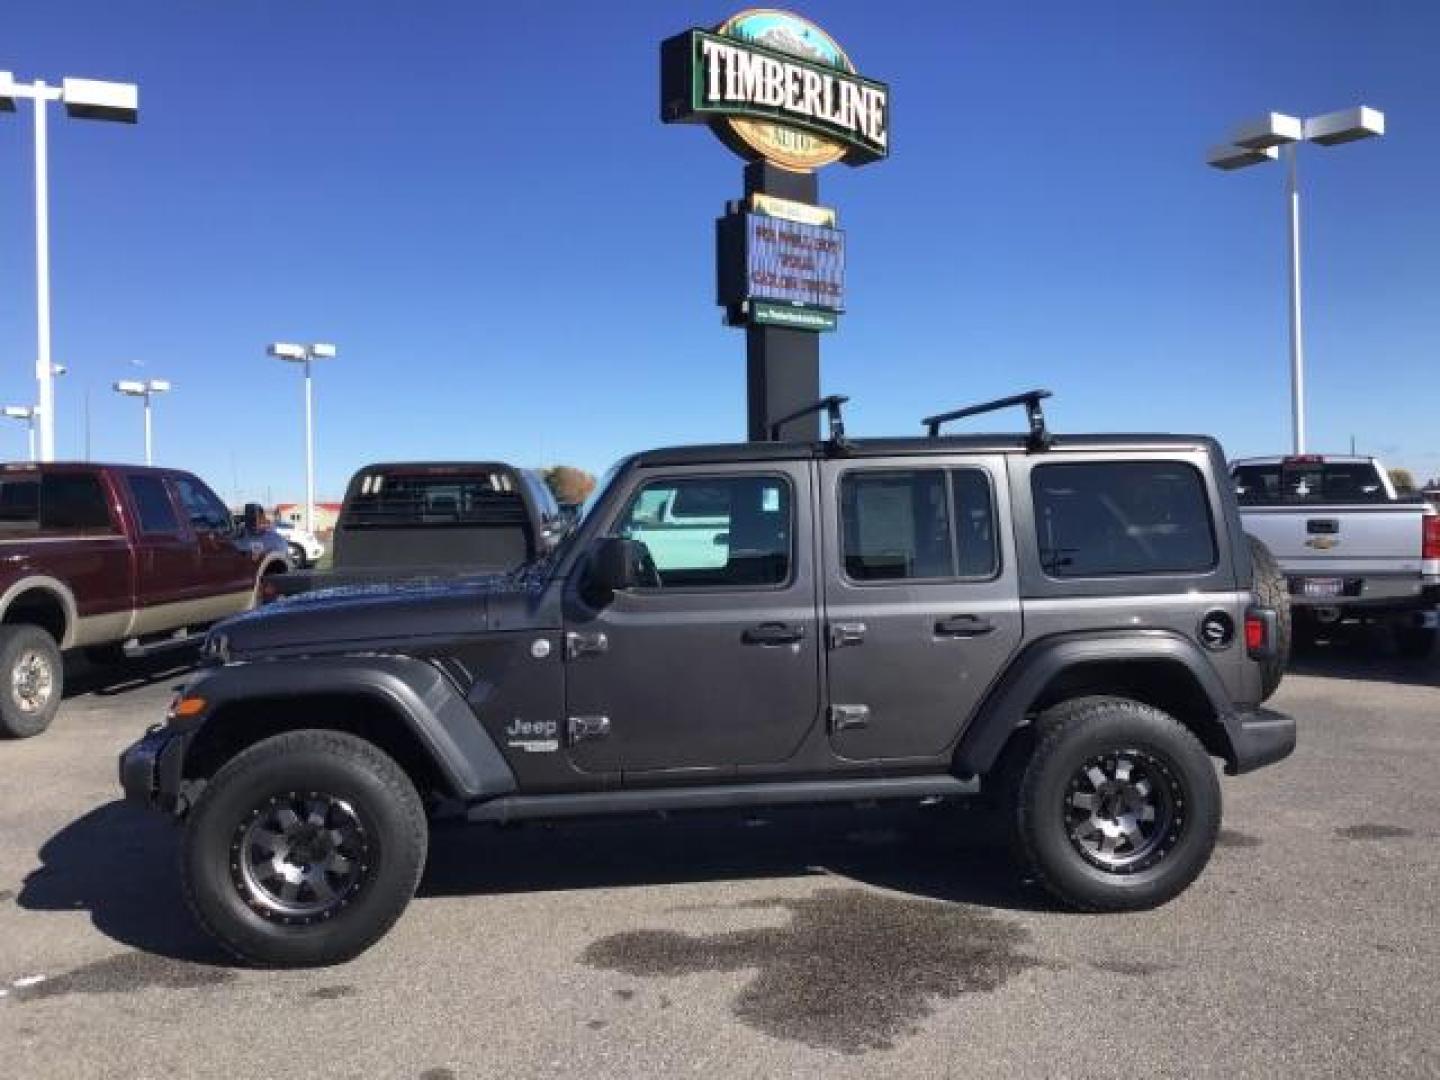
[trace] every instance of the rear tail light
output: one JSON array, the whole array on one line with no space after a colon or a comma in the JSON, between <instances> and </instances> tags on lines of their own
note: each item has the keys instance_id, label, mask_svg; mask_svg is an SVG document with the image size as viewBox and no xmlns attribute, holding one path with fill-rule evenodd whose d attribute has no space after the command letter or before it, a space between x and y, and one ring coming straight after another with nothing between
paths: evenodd
<instances>
[{"instance_id":1,"label":"rear tail light","mask_svg":"<svg viewBox=\"0 0 1440 1080\"><path fill-rule=\"evenodd\" d=\"M1273 656L1277 647L1276 614L1273 610L1266 608L1251 608L1246 613L1244 624L1244 635L1247 654L1253 659L1263 659Z\"/></svg>"},{"instance_id":2,"label":"rear tail light","mask_svg":"<svg viewBox=\"0 0 1440 1080\"><path fill-rule=\"evenodd\" d=\"M1422 558L1426 560L1440 560L1440 515L1431 514L1426 516L1422 519Z\"/></svg>"}]
</instances>

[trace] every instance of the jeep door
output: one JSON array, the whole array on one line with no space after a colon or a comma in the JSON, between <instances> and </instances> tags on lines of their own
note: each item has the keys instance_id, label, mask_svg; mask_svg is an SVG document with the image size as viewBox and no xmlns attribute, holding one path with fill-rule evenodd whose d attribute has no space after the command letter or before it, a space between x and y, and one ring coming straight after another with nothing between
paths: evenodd
<instances>
[{"instance_id":1,"label":"jeep door","mask_svg":"<svg viewBox=\"0 0 1440 1080\"><path fill-rule=\"evenodd\" d=\"M791 756L815 723L819 713L819 662L809 463L764 462L744 467L679 466L638 470L601 533L640 540L649 551L657 575L643 586L617 592L606 600L583 600L578 587L567 603L567 743L574 765L588 772L622 772L629 777L679 772L687 776L734 771L737 766L780 762Z\"/></svg>"},{"instance_id":2,"label":"jeep door","mask_svg":"<svg viewBox=\"0 0 1440 1080\"><path fill-rule=\"evenodd\" d=\"M914 458L827 461L822 465L821 502L825 557L824 591L830 738L835 753L849 760L934 758L945 754L1020 641L1022 626L1009 507L1004 456L986 455L938 459Z\"/></svg>"}]
</instances>

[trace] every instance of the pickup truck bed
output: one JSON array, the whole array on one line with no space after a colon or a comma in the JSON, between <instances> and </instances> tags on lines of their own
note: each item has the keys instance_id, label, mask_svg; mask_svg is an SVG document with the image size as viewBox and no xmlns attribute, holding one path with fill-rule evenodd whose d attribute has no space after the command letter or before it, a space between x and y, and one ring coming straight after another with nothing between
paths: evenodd
<instances>
[{"instance_id":1,"label":"pickup truck bed","mask_svg":"<svg viewBox=\"0 0 1440 1080\"><path fill-rule=\"evenodd\" d=\"M482 576L507 572L550 549L564 530L562 515L547 487L532 473L501 462L376 463L359 470L350 481L332 541L333 559L330 570L290 574L267 583L264 599L402 580Z\"/></svg>"},{"instance_id":2,"label":"pickup truck bed","mask_svg":"<svg viewBox=\"0 0 1440 1080\"><path fill-rule=\"evenodd\" d=\"M1246 459L1232 466L1245 529L1267 545L1285 575L1299 616L1323 623L1352 618L1392 622L1402 629L1420 632L1413 643L1416 652L1428 651L1427 636L1433 637L1436 605L1440 602L1440 519L1425 499L1398 496L1382 466L1372 458L1307 455L1287 458Z\"/></svg>"}]
</instances>

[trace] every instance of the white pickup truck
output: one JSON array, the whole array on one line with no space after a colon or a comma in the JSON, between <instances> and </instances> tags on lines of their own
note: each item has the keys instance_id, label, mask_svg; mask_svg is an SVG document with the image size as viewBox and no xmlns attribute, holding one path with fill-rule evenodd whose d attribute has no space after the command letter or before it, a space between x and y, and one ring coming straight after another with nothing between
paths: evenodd
<instances>
[{"instance_id":1,"label":"white pickup truck","mask_svg":"<svg viewBox=\"0 0 1440 1080\"><path fill-rule=\"evenodd\" d=\"M1418 657L1430 654L1437 636L1437 606L1440 602L1440 516L1423 498L1398 496L1382 464L1372 457L1301 455L1237 460L1230 466L1245 529L1266 544L1286 575L1299 634L1347 619L1388 623L1393 629L1401 653Z\"/></svg>"}]
</instances>

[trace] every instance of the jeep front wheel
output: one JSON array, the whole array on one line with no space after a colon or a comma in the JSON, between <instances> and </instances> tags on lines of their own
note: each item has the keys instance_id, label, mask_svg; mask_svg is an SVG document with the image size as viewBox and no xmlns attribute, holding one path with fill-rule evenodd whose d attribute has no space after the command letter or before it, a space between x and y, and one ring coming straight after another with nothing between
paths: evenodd
<instances>
[{"instance_id":1,"label":"jeep front wheel","mask_svg":"<svg viewBox=\"0 0 1440 1080\"><path fill-rule=\"evenodd\" d=\"M263 966L298 967L339 963L358 955L382 936L400 916L418 884L426 855L427 829L423 807L412 782L395 761L366 740L334 731L301 730L269 738L240 753L215 774L188 817L182 847L182 870L187 900L201 925L225 947L247 961Z\"/></svg>"},{"instance_id":2,"label":"jeep front wheel","mask_svg":"<svg viewBox=\"0 0 1440 1080\"><path fill-rule=\"evenodd\" d=\"M1021 770L1013 791L1016 843L1021 860L1048 891L1071 907L1088 911L1121 911L1157 907L1180 893L1198 877L1211 855L1219 828L1221 799L1213 763L1196 737L1172 717L1153 707L1125 699L1088 698L1056 706L1038 719L1034 748Z\"/></svg>"}]
</instances>

